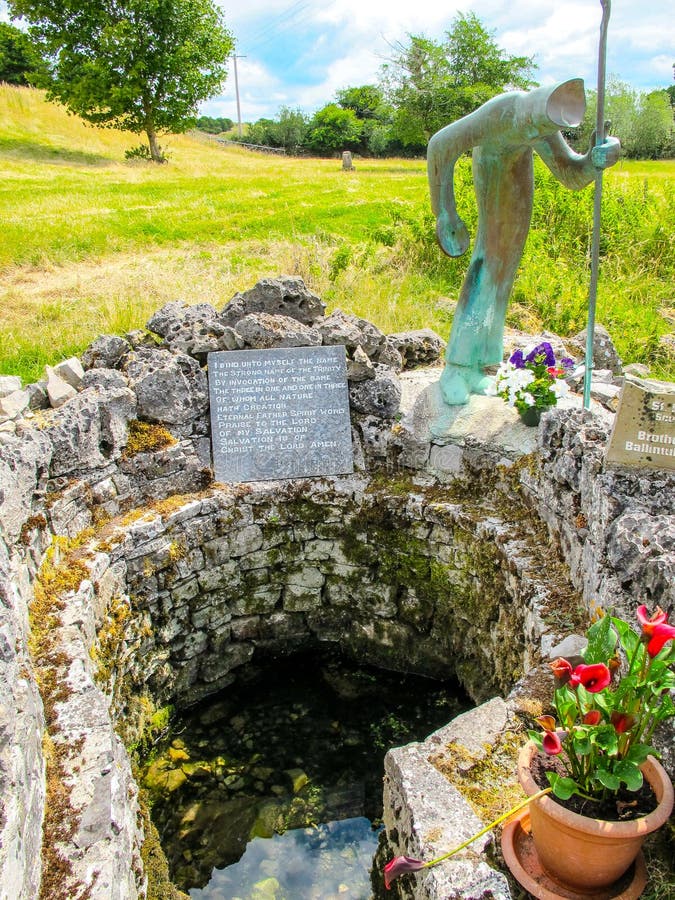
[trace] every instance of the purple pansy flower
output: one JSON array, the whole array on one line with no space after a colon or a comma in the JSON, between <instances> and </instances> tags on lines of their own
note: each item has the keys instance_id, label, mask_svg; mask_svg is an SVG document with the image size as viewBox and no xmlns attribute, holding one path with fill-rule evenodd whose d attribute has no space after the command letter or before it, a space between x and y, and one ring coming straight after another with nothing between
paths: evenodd
<instances>
[{"instance_id":1,"label":"purple pansy flower","mask_svg":"<svg viewBox=\"0 0 675 900\"><path fill-rule=\"evenodd\" d=\"M525 363L522 349L516 349L513 353L509 359L509 362L516 368L520 369L524 368Z\"/></svg>"},{"instance_id":2,"label":"purple pansy flower","mask_svg":"<svg viewBox=\"0 0 675 900\"><path fill-rule=\"evenodd\" d=\"M574 360L568 357L561 358L561 363L562 367L566 369L570 369L574 368L575 364Z\"/></svg>"},{"instance_id":3,"label":"purple pansy flower","mask_svg":"<svg viewBox=\"0 0 675 900\"><path fill-rule=\"evenodd\" d=\"M549 342L543 341L534 348L525 358L525 363L530 363L541 362L548 367L554 367L556 362L555 357L551 344ZM538 356L543 359L538 360Z\"/></svg>"}]
</instances>

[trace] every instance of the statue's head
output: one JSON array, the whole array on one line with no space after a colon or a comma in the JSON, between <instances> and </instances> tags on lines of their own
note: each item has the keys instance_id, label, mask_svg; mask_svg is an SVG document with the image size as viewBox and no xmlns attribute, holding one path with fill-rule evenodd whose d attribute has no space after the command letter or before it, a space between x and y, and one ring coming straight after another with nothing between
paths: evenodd
<instances>
[{"instance_id":1,"label":"statue's head","mask_svg":"<svg viewBox=\"0 0 675 900\"><path fill-rule=\"evenodd\" d=\"M579 125L583 120L586 107L583 78L574 78L557 85L549 95L546 105L546 114L553 123L560 127L573 127Z\"/></svg>"}]
</instances>

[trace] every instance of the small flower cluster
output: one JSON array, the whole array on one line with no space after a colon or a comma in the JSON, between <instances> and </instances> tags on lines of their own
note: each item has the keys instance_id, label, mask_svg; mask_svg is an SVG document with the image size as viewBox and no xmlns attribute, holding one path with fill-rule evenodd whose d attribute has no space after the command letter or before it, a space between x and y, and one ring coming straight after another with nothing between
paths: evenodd
<instances>
[{"instance_id":1,"label":"small flower cluster","mask_svg":"<svg viewBox=\"0 0 675 900\"><path fill-rule=\"evenodd\" d=\"M588 631L588 643L583 657L585 662L575 667L567 660L561 658L550 664L559 686L554 695L555 716L545 715L536 720L544 733L531 732L530 736L547 755L560 757L567 774L547 773L555 795L564 800L575 794L594 800L600 799L624 785L634 792L642 786L641 766L649 754L657 755L650 743L654 730L661 721L675 714L672 692L675 688L675 643L675 627L667 622L668 615L659 608L650 617L644 604L636 610L641 634L621 619L605 615Z\"/></svg>"},{"instance_id":2,"label":"small flower cluster","mask_svg":"<svg viewBox=\"0 0 675 900\"><path fill-rule=\"evenodd\" d=\"M496 375L494 384L487 393L501 397L512 407L516 407L521 413L532 407L543 410L556 405L559 399L568 393L568 387L564 379L574 365L573 359L562 358L558 366L551 344L545 341L530 349L515 351L508 360L500 365Z\"/></svg>"}]
</instances>

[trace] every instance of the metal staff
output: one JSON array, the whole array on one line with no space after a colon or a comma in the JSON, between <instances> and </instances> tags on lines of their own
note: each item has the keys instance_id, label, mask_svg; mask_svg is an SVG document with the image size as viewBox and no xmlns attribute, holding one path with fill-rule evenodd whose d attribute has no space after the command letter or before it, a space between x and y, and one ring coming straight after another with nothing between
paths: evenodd
<instances>
[{"instance_id":1,"label":"metal staff","mask_svg":"<svg viewBox=\"0 0 675 900\"><path fill-rule=\"evenodd\" d=\"M589 291L589 308L586 341L586 351L583 404L585 409L590 408L590 395L593 364L593 348L597 291L599 268L599 255L603 170L599 169L595 176L595 185L591 258L591 267ZM604 115L605 93L606 51L607 32L611 8L610 0L600 0L602 9L598 63L598 79L596 121L596 136L595 147L600 146L605 141L605 124Z\"/></svg>"}]
</instances>

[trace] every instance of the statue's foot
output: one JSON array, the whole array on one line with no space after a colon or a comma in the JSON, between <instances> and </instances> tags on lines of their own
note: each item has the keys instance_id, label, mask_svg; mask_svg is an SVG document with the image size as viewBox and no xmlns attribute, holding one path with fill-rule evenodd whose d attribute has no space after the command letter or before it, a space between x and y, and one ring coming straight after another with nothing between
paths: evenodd
<instances>
[{"instance_id":1,"label":"statue's foot","mask_svg":"<svg viewBox=\"0 0 675 900\"><path fill-rule=\"evenodd\" d=\"M470 378L470 392L474 394L485 395L490 394L494 383L494 378L481 372L477 372L474 370L470 370L472 378Z\"/></svg>"},{"instance_id":2,"label":"statue's foot","mask_svg":"<svg viewBox=\"0 0 675 900\"><path fill-rule=\"evenodd\" d=\"M468 402L470 394L470 389L469 385L465 379L464 374L471 371L464 367L458 367L447 364L442 373L440 379L440 387L442 396L446 404L451 405L462 405Z\"/></svg>"},{"instance_id":3,"label":"statue's foot","mask_svg":"<svg viewBox=\"0 0 675 900\"><path fill-rule=\"evenodd\" d=\"M490 392L493 383L493 379L478 369L462 366L458 366L448 363L445 367L440 379L441 392L444 400L448 405L462 405L468 402L470 394L478 394L483 395Z\"/></svg>"}]
</instances>

